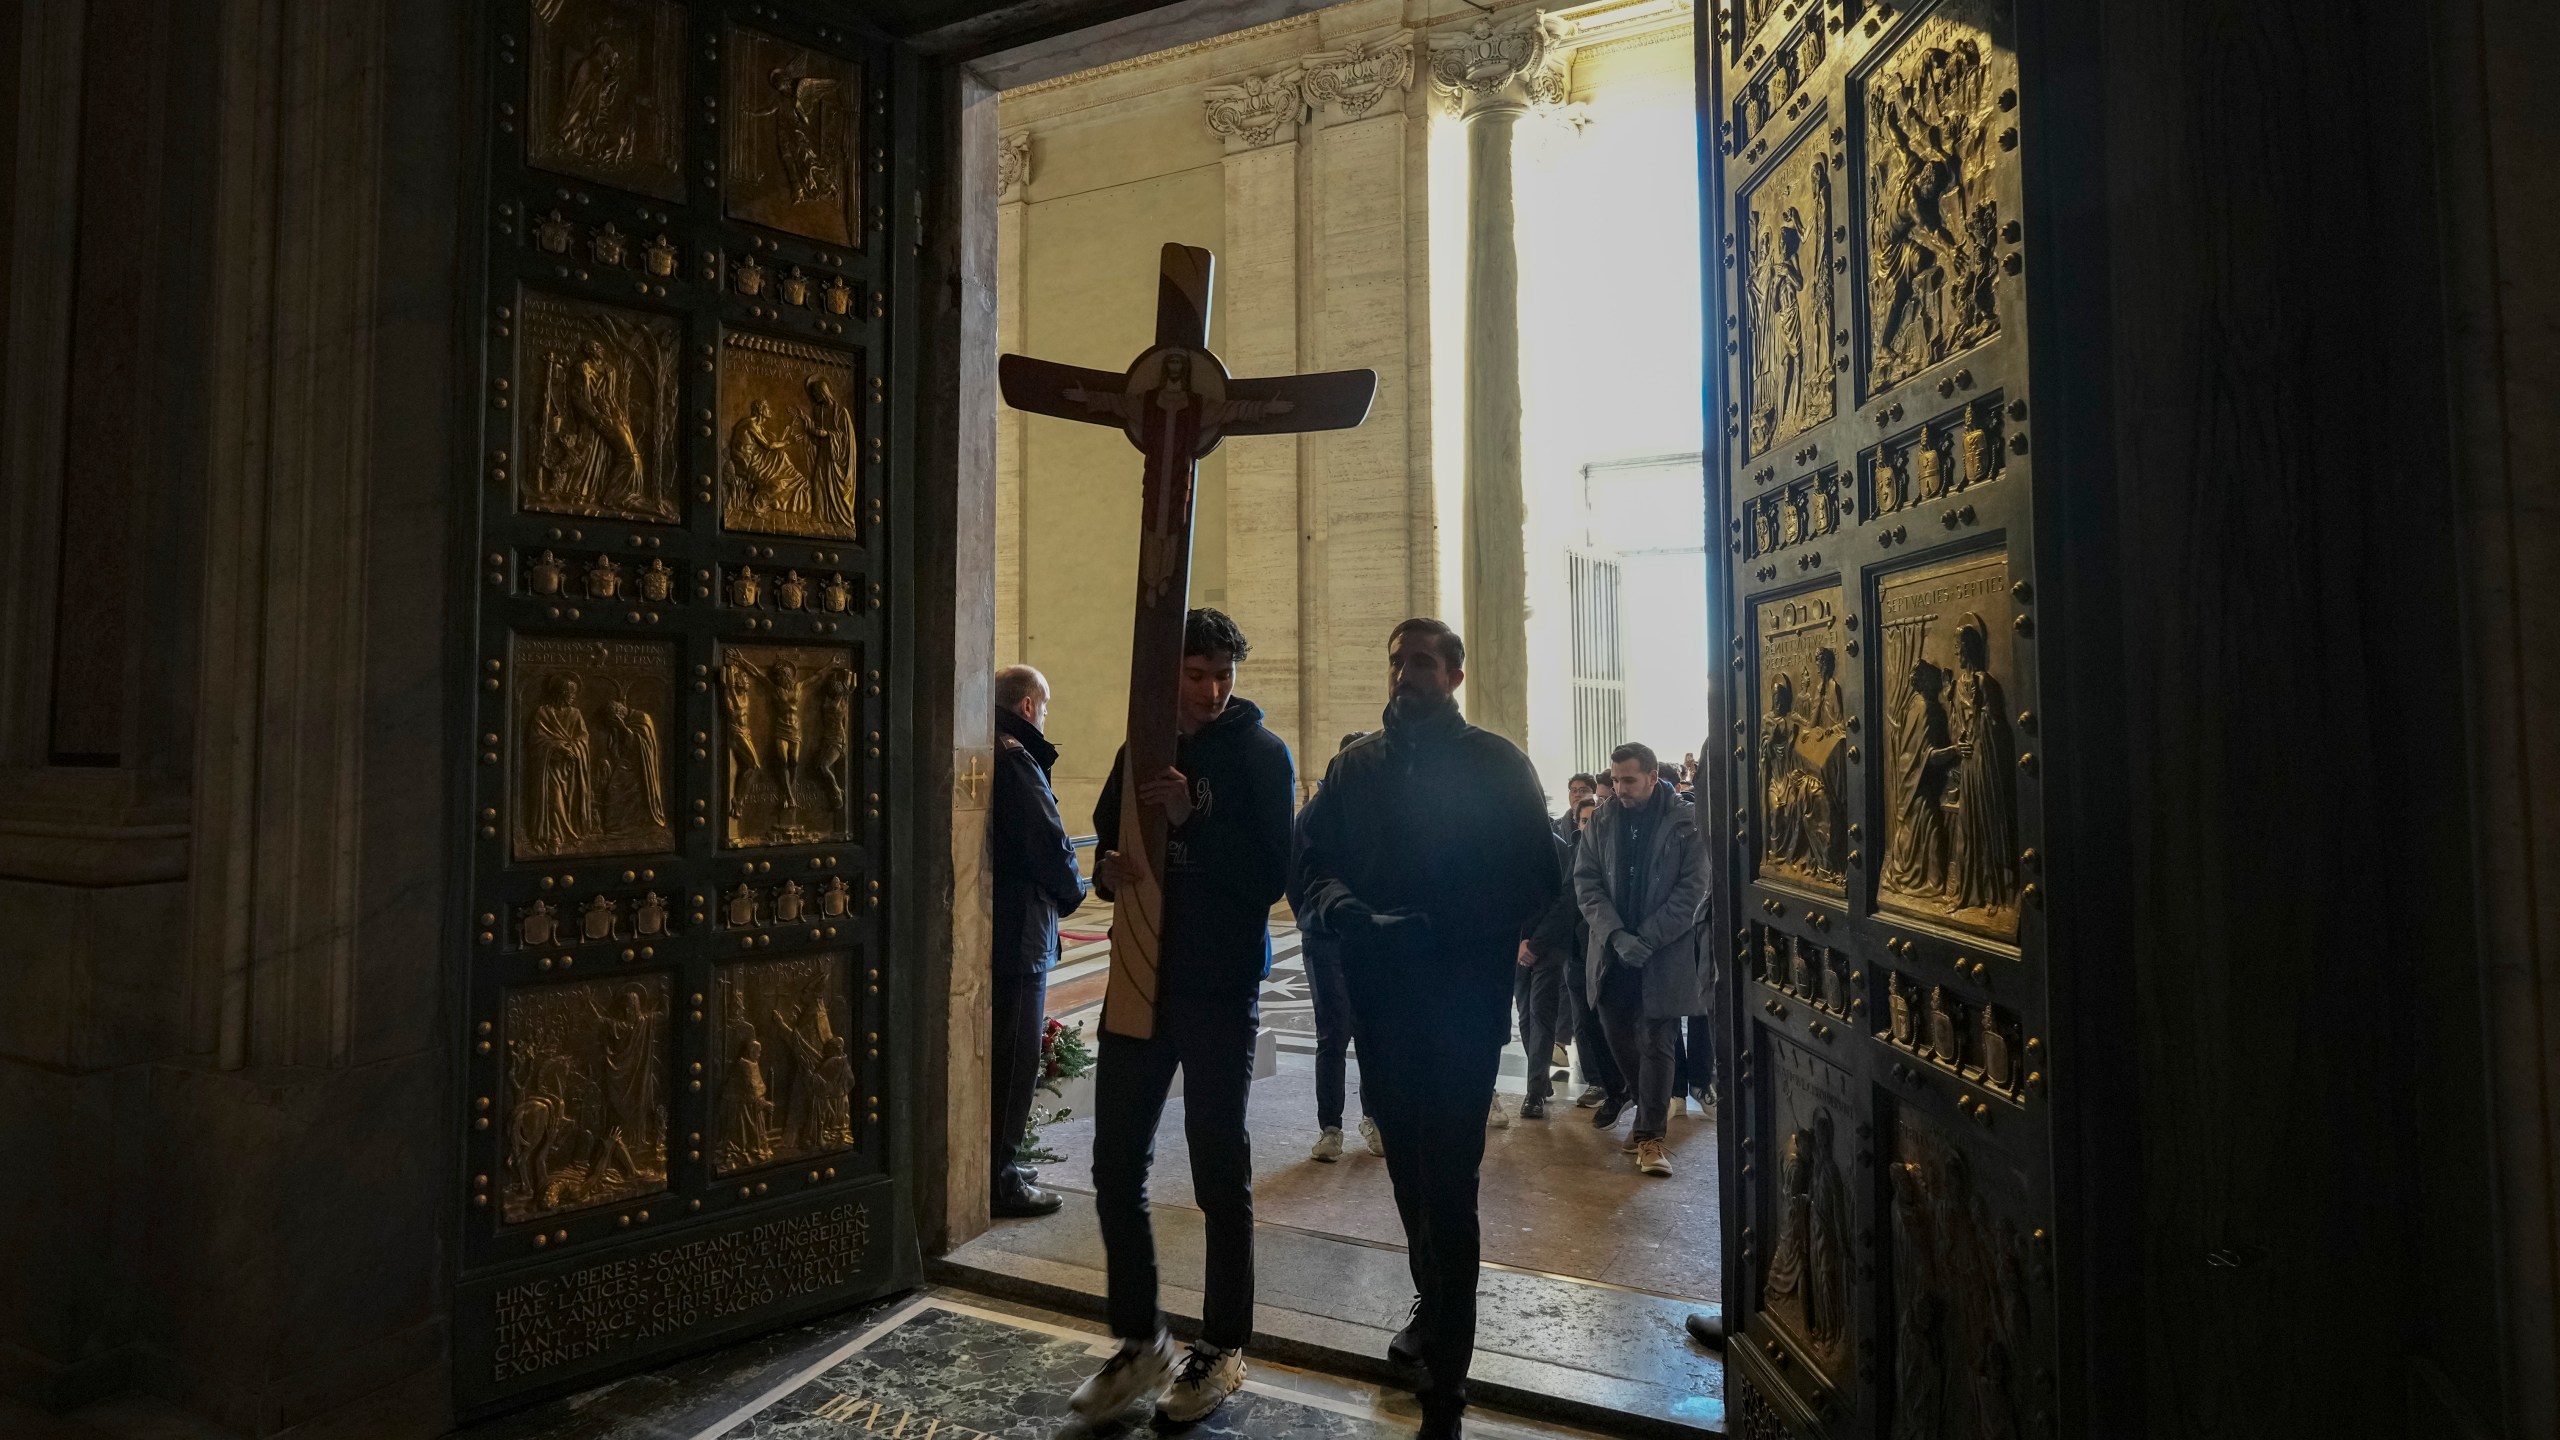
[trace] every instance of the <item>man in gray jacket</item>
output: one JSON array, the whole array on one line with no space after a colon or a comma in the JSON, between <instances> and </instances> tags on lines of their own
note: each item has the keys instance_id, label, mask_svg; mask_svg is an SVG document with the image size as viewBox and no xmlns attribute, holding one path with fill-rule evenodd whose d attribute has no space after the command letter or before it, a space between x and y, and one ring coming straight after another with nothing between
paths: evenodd
<instances>
[{"instance_id":1,"label":"man in gray jacket","mask_svg":"<svg viewBox=\"0 0 2560 1440\"><path fill-rule=\"evenodd\" d=\"M1574 859L1574 889L1588 932L1585 960L1588 987L1618 1065L1635 1083L1636 1118L1629 1145L1643 1174L1671 1175L1666 1145L1668 1112L1677 1060L1676 1028L1682 1017L1703 1010L1700 953L1709 901L1709 856L1690 803L1661 781L1656 756L1647 746L1630 743L1614 749L1608 780L1612 796L1594 813ZM1614 1098L1595 1113L1594 1124L1603 1129L1613 1126L1624 1103Z\"/></svg>"}]
</instances>

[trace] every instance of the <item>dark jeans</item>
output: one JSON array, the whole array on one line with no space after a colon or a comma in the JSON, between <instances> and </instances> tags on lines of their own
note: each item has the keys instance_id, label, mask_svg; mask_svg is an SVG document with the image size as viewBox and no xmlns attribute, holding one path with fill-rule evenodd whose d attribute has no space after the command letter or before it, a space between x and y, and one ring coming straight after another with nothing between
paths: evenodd
<instances>
[{"instance_id":1,"label":"dark jeans","mask_svg":"<svg viewBox=\"0 0 2560 1440\"><path fill-rule=\"evenodd\" d=\"M1526 1094L1528 1099L1544 1101L1553 1094L1552 1059L1566 970L1570 962L1562 958L1549 958L1529 967L1517 967L1514 990L1520 1038L1527 1057Z\"/></svg>"},{"instance_id":2,"label":"dark jeans","mask_svg":"<svg viewBox=\"0 0 2560 1440\"><path fill-rule=\"evenodd\" d=\"M1686 1033L1682 1037L1674 1094L1684 1095L1714 1086L1716 1082L1715 1065L1715 1047L1711 1016L1691 1015L1678 1023Z\"/></svg>"},{"instance_id":3,"label":"dark jeans","mask_svg":"<svg viewBox=\"0 0 2560 1440\"><path fill-rule=\"evenodd\" d=\"M1041 1034L1045 1021L1046 972L998 973L992 977L991 1079L990 1098L991 1134L990 1192L1001 1196L1025 1183L1014 1163L1026 1127L1042 1068Z\"/></svg>"},{"instance_id":4,"label":"dark jeans","mask_svg":"<svg viewBox=\"0 0 2560 1440\"><path fill-rule=\"evenodd\" d=\"M1604 1025L1587 992L1587 973L1582 953L1578 952L1567 962L1565 980L1567 999L1574 1017L1573 1039L1576 1060L1585 1084L1599 1086L1605 1094L1623 1099L1630 1095L1630 1085L1611 1052Z\"/></svg>"},{"instance_id":5,"label":"dark jeans","mask_svg":"<svg viewBox=\"0 0 2560 1440\"><path fill-rule=\"evenodd\" d=\"M1428 1380L1421 1394L1425 1415L1453 1414L1464 1406L1475 1331L1481 1240L1477 1182L1501 1052L1509 1033L1514 938L1498 936L1464 945L1424 942L1381 956L1354 953L1345 959L1370 1115L1382 1131L1393 1190L1407 1240L1409 1267L1421 1303L1417 1317Z\"/></svg>"},{"instance_id":6,"label":"dark jeans","mask_svg":"<svg viewBox=\"0 0 2560 1440\"><path fill-rule=\"evenodd\" d=\"M1678 1062L1678 1019L1647 1019L1644 1012L1642 971L1613 963L1605 976L1598 1006L1610 1049L1621 1073L1634 1073L1637 1113L1632 1138L1666 1138L1670 1095Z\"/></svg>"},{"instance_id":7,"label":"dark jeans","mask_svg":"<svg viewBox=\"0 0 2560 1440\"><path fill-rule=\"evenodd\" d=\"M1352 1010L1338 943L1322 937L1303 936L1302 955L1312 992L1317 1040L1315 1063L1319 1124L1322 1129L1342 1129L1346 1100L1346 1055L1353 1042ZM1362 1082L1365 1090L1365 1057Z\"/></svg>"},{"instance_id":8,"label":"dark jeans","mask_svg":"<svg viewBox=\"0 0 2560 1440\"><path fill-rule=\"evenodd\" d=\"M1195 1195L1205 1220L1204 1343L1222 1349L1242 1348L1250 1336L1254 1289L1252 1179L1246 1116L1258 1028L1258 1001L1253 990L1221 998L1160 995L1154 1036L1142 1040L1103 1032L1097 1059L1093 1174L1101 1233L1106 1249L1110 1328L1119 1339L1147 1339L1162 1329L1158 1275L1147 1188L1157 1130L1177 1067L1184 1081L1185 1125Z\"/></svg>"}]
</instances>

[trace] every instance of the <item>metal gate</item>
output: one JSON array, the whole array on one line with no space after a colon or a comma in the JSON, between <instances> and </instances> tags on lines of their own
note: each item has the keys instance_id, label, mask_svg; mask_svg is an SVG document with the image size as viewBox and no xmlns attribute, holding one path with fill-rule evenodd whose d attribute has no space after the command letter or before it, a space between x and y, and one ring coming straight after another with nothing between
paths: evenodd
<instances>
[{"instance_id":1,"label":"metal gate","mask_svg":"<svg viewBox=\"0 0 2560 1440\"><path fill-rule=\"evenodd\" d=\"M481 9L483 159L476 300L465 339L476 377L463 482L478 496L463 581L472 595L462 691L472 745L457 761L462 854L457 1200L456 1395L466 1414L559 1390L668 1353L912 1283L918 1266L906 1188L904 989L888 841L904 803L892 708L908 689L899 641L914 338L907 307L913 207L913 83L887 42L801 6L696 0L499 0Z\"/></svg>"},{"instance_id":2,"label":"metal gate","mask_svg":"<svg viewBox=\"0 0 2560 1440\"><path fill-rule=\"evenodd\" d=\"M2009 0L1945 0L1913 6L1737 0L1701 54L1714 117L1724 345L1721 390L1729 608L1731 761L1720 796L1734 841L1721 909L1735 1052L1725 1188L1734 1417L1742 1435L1890 1436L1894 1440L2051 1436L2056 1422L2052 1137L2036 685L2034 499L2021 247L2019 76Z\"/></svg>"},{"instance_id":3,"label":"metal gate","mask_svg":"<svg viewBox=\"0 0 2560 1440\"><path fill-rule=\"evenodd\" d=\"M1622 569L1618 561L1580 551L1567 553L1571 633L1574 764L1579 772L1602 775L1609 767L1611 750L1626 739L1627 719L1626 679L1620 606Z\"/></svg>"}]
</instances>

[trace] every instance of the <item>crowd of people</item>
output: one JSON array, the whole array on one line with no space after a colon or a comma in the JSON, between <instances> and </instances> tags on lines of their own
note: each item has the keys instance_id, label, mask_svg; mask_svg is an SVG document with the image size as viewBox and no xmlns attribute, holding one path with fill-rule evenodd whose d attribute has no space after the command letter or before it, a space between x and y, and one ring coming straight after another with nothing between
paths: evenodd
<instances>
[{"instance_id":1,"label":"crowd of people","mask_svg":"<svg viewBox=\"0 0 2560 1440\"><path fill-rule=\"evenodd\" d=\"M1229 616L1201 608L1188 614L1173 767L1132 777L1116 759L1093 818L1104 847L1090 888L1106 900L1146 896L1159 938L1152 974L1115 976L1098 1043L1093 1174L1116 1351L1070 1400L1079 1416L1102 1420L1148 1398L1174 1424L1202 1421L1243 1384L1254 1288L1250 1143L1246 1115L1273 906L1285 895L1298 922L1317 1014L1318 1161L1342 1156L1347 1060L1358 1058L1362 1141L1385 1158L1416 1292L1410 1322L1389 1342L1388 1357L1414 1378L1425 1438L1458 1436L1473 1348L1480 1249L1478 1178L1489 1125L1509 1125L1496 1085L1515 1022L1530 1065L1521 1118L1545 1119L1566 1045L1583 1072L1579 1104L1604 1131L1630 1121L1624 1147L1642 1173L1668 1177L1667 1121L1675 1096L1714 1104L1704 934L1710 907L1708 851L1687 792L1695 758L1670 766L1641 744L1618 746L1606 774L1573 776L1564 815L1552 818L1533 765L1510 741L1465 723L1456 697L1466 675L1463 639L1438 619L1405 620L1388 637L1389 698L1380 731L1346 736L1307 806L1297 809L1291 755L1234 686L1250 645ZM1057 923L1086 897L1048 777L1057 755L1042 733L1050 692L1039 672L1016 666L995 677L999 753L990 837L995 894L992 1205L998 1216L1040 1215L1060 1206L1013 1164L1036 1079L1047 970L1057 957ZM1161 1312L1146 1184L1158 1126L1177 1071L1207 1260L1200 1337L1178 1361ZM1167 827L1161 878L1121 835L1134 807L1155 807Z\"/></svg>"}]
</instances>

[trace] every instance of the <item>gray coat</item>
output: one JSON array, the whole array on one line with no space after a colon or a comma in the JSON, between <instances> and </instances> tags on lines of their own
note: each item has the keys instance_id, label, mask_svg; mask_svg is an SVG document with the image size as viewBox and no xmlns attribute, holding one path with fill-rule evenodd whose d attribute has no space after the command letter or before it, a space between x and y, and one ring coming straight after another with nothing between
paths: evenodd
<instances>
[{"instance_id":1,"label":"gray coat","mask_svg":"<svg viewBox=\"0 0 2560 1440\"><path fill-rule=\"evenodd\" d=\"M1675 797L1652 838L1641 913L1622 916L1613 899L1613 878L1621 856L1623 807L1614 797L1596 809L1576 850L1573 879L1577 903L1588 927L1585 961L1589 992L1597 1000L1611 965L1632 963L1620 957L1610 942L1621 931L1634 932L1634 950L1642 965L1645 1016L1657 1020L1706 1013L1710 979L1702 962L1710 908L1710 856L1690 802Z\"/></svg>"}]
</instances>

